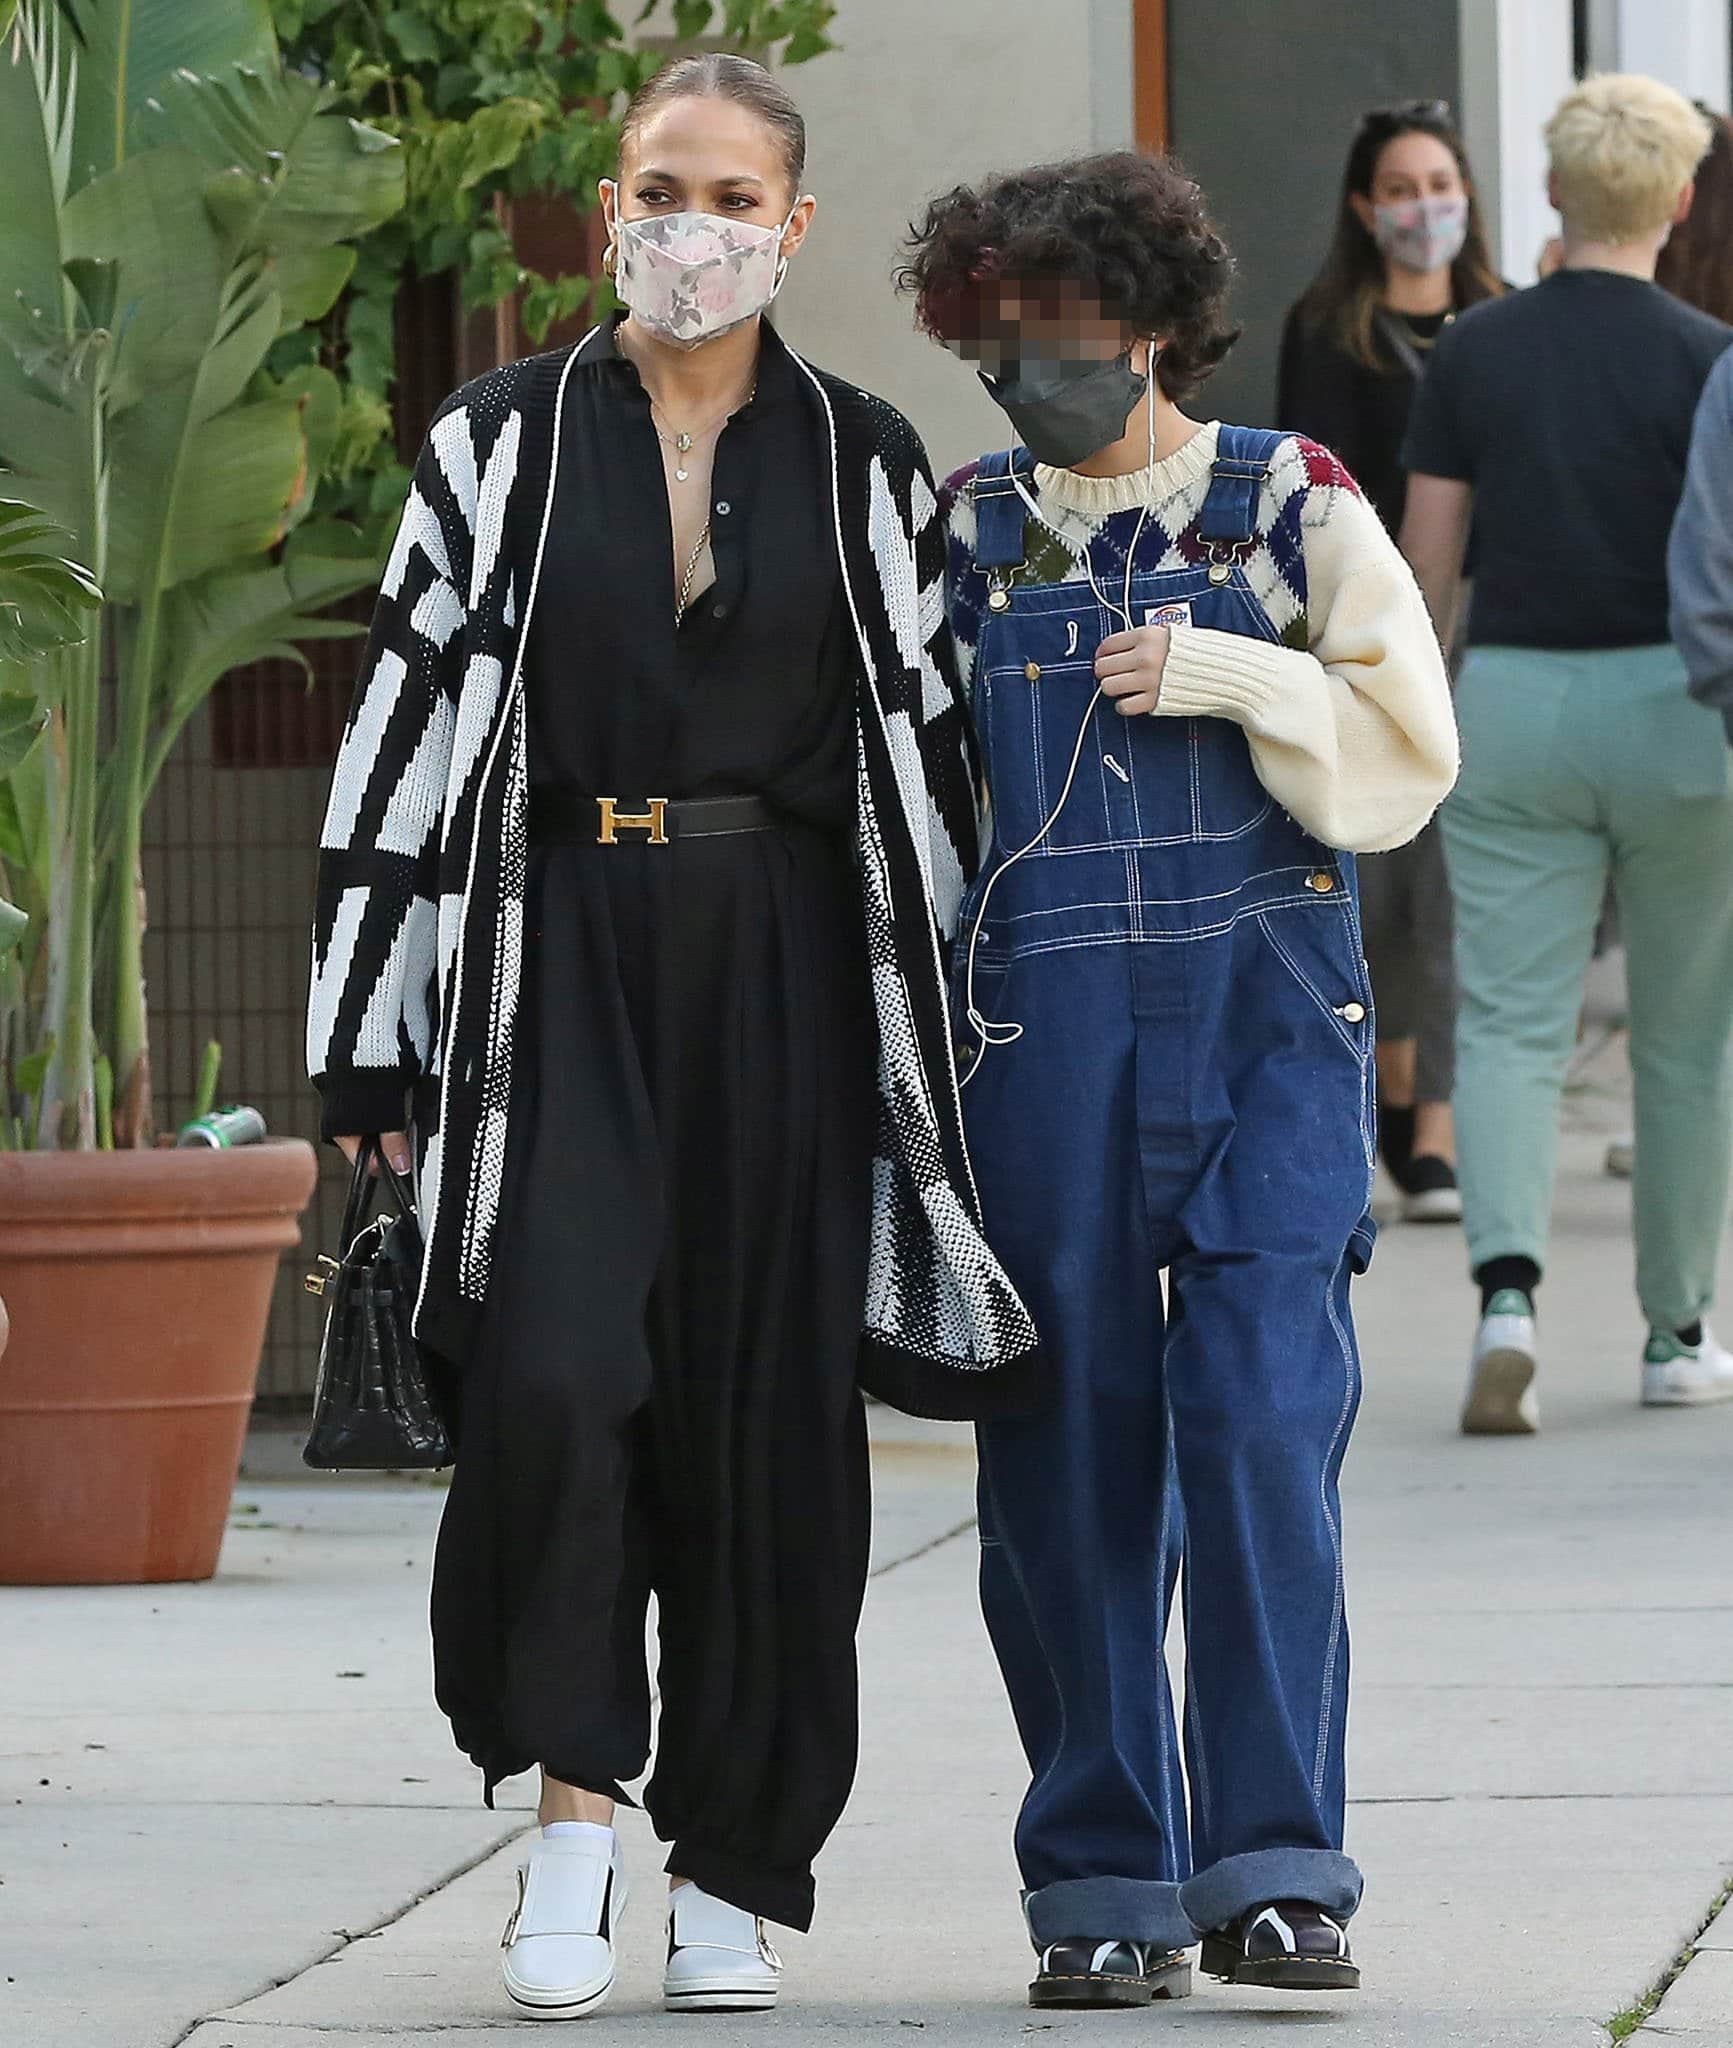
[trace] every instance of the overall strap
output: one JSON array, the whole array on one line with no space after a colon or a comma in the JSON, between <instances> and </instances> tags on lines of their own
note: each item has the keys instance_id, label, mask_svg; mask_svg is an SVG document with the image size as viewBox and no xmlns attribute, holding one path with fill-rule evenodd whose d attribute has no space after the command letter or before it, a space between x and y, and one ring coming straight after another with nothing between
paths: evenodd
<instances>
[{"instance_id":1,"label":"overall strap","mask_svg":"<svg viewBox=\"0 0 1733 2048\"><path fill-rule=\"evenodd\" d=\"M1033 473L1034 460L1027 450L1020 447L1014 451L999 450L982 458L970 488L976 514L977 532L974 554L976 565L983 570L1013 569L1024 563L1026 503L1016 487L1018 477L1027 485Z\"/></svg>"},{"instance_id":2,"label":"overall strap","mask_svg":"<svg viewBox=\"0 0 1733 2048\"><path fill-rule=\"evenodd\" d=\"M1224 425L1219 429L1218 452L1212 468L1211 484L1198 522L1198 539L1213 547L1243 548L1256 539L1259 498L1275 454L1287 436L1280 432Z\"/></svg>"}]
</instances>

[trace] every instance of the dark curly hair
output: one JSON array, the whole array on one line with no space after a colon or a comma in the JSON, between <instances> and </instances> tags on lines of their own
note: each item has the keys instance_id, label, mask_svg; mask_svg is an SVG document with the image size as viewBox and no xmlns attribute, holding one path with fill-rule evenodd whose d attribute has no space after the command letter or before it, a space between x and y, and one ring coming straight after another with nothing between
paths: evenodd
<instances>
[{"instance_id":1,"label":"dark curly hair","mask_svg":"<svg viewBox=\"0 0 1733 2048\"><path fill-rule=\"evenodd\" d=\"M1029 286L1051 281L1077 283L1136 336L1163 339L1155 370L1161 389L1174 401L1190 396L1224 359L1239 334L1224 319L1234 260L1208 213L1200 188L1175 159L1122 152L1088 156L991 177L975 186L958 186L933 201L911 228L896 282L915 297L919 325L941 341L956 342L988 331L1001 280Z\"/></svg>"}]
</instances>

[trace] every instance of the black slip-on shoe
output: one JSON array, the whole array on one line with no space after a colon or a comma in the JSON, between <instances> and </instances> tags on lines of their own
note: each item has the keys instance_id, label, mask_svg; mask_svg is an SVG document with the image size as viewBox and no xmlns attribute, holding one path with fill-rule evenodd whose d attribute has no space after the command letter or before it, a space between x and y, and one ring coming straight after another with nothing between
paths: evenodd
<instances>
[{"instance_id":1,"label":"black slip-on shoe","mask_svg":"<svg viewBox=\"0 0 1733 2048\"><path fill-rule=\"evenodd\" d=\"M1030 2006L1049 2008L1091 2008L1147 2005L1158 1999L1177 1999L1191 1995L1191 1963L1185 1951L1158 1949L1142 1942L1102 1940L1084 1937L1056 1942L1041 1951L1037 1976L1028 1989Z\"/></svg>"},{"instance_id":2,"label":"black slip-on shoe","mask_svg":"<svg viewBox=\"0 0 1733 2048\"><path fill-rule=\"evenodd\" d=\"M1210 1976L1236 1985L1299 1990L1352 1990L1360 1987L1360 1973L1352 1958L1346 1928L1321 1908L1303 1901L1281 1901L1251 1909L1227 1927L1204 1935L1201 1966Z\"/></svg>"},{"instance_id":3,"label":"black slip-on shoe","mask_svg":"<svg viewBox=\"0 0 1733 2048\"><path fill-rule=\"evenodd\" d=\"M1448 1161L1434 1154L1416 1154L1397 1178L1402 1195L1402 1214L1405 1221L1420 1223L1460 1223L1463 1214L1461 1193L1455 1169Z\"/></svg>"}]
</instances>

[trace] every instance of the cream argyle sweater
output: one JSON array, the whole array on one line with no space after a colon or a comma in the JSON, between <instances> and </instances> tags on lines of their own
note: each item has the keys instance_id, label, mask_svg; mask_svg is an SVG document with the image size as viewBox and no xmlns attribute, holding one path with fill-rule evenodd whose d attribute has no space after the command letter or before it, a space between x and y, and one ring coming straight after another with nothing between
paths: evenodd
<instances>
[{"instance_id":1,"label":"cream argyle sweater","mask_svg":"<svg viewBox=\"0 0 1733 2048\"><path fill-rule=\"evenodd\" d=\"M1282 637L1278 644L1209 628L1174 627L1155 716L1224 717L1244 727L1259 778L1295 820L1325 844L1357 853L1403 845L1423 827L1454 781L1459 761L1448 679L1425 602L1398 549L1339 461L1317 444L1292 436L1281 444L1263 488L1258 547L1244 567L1252 589ZM1142 506L1151 507L1138 548L1138 569L1179 569L1197 558L1187 547L1209 487L1219 431L1214 422L1154 468L1104 480L1037 465L1034 490L1043 520L1032 525L1025 573L1043 582L1085 579L1083 552L1089 549L1101 587L1113 595ZM978 622L968 599L982 577L971 574L974 513L963 472L948 491L952 560L953 622L965 684L970 680Z\"/></svg>"}]
</instances>

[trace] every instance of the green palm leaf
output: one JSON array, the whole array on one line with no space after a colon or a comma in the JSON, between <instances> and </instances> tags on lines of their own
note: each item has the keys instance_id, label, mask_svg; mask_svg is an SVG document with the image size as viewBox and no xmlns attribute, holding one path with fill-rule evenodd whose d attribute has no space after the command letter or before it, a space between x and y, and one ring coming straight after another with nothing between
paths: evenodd
<instances>
[{"instance_id":1,"label":"green palm leaf","mask_svg":"<svg viewBox=\"0 0 1733 2048\"><path fill-rule=\"evenodd\" d=\"M71 306L63 270L67 255L60 212L71 189L77 61L54 13L38 5L25 5L8 26L0 43L0 131L7 143L5 231L0 237L0 336L26 347L65 335Z\"/></svg>"},{"instance_id":2,"label":"green palm leaf","mask_svg":"<svg viewBox=\"0 0 1733 2048\"><path fill-rule=\"evenodd\" d=\"M110 169L129 153L131 125L147 101L181 68L208 75L239 63L266 66L276 63L276 44L267 0L97 0L93 0L78 13L85 44L77 95L77 151L81 175L86 178ZM41 8L41 0L22 0L25 11Z\"/></svg>"},{"instance_id":3,"label":"green palm leaf","mask_svg":"<svg viewBox=\"0 0 1733 2048\"><path fill-rule=\"evenodd\" d=\"M292 536L279 560L261 566L216 572L174 592L165 614L166 670L173 682L167 722L175 731L221 677L234 669L267 658L287 659L308 666L300 644L312 640L356 637L365 630L354 622L318 616L324 608L373 584L378 576L377 558L355 529L329 521L305 526Z\"/></svg>"},{"instance_id":4,"label":"green palm leaf","mask_svg":"<svg viewBox=\"0 0 1733 2048\"><path fill-rule=\"evenodd\" d=\"M25 662L86 639L103 596L93 577L65 554L66 533L33 507L10 499L0 499L0 663ZM11 700L0 696L0 773L8 773L17 761L8 757L17 722L3 715Z\"/></svg>"},{"instance_id":5,"label":"green palm leaf","mask_svg":"<svg viewBox=\"0 0 1733 2048\"><path fill-rule=\"evenodd\" d=\"M137 130L140 143L167 141L200 154L213 175L206 199L235 250L299 255L366 231L399 210L404 196L403 151L393 137L343 115L329 113L332 91L294 72L239 67L210 75L176 74L142 112Z\"/></svg>"}]
</instances>

